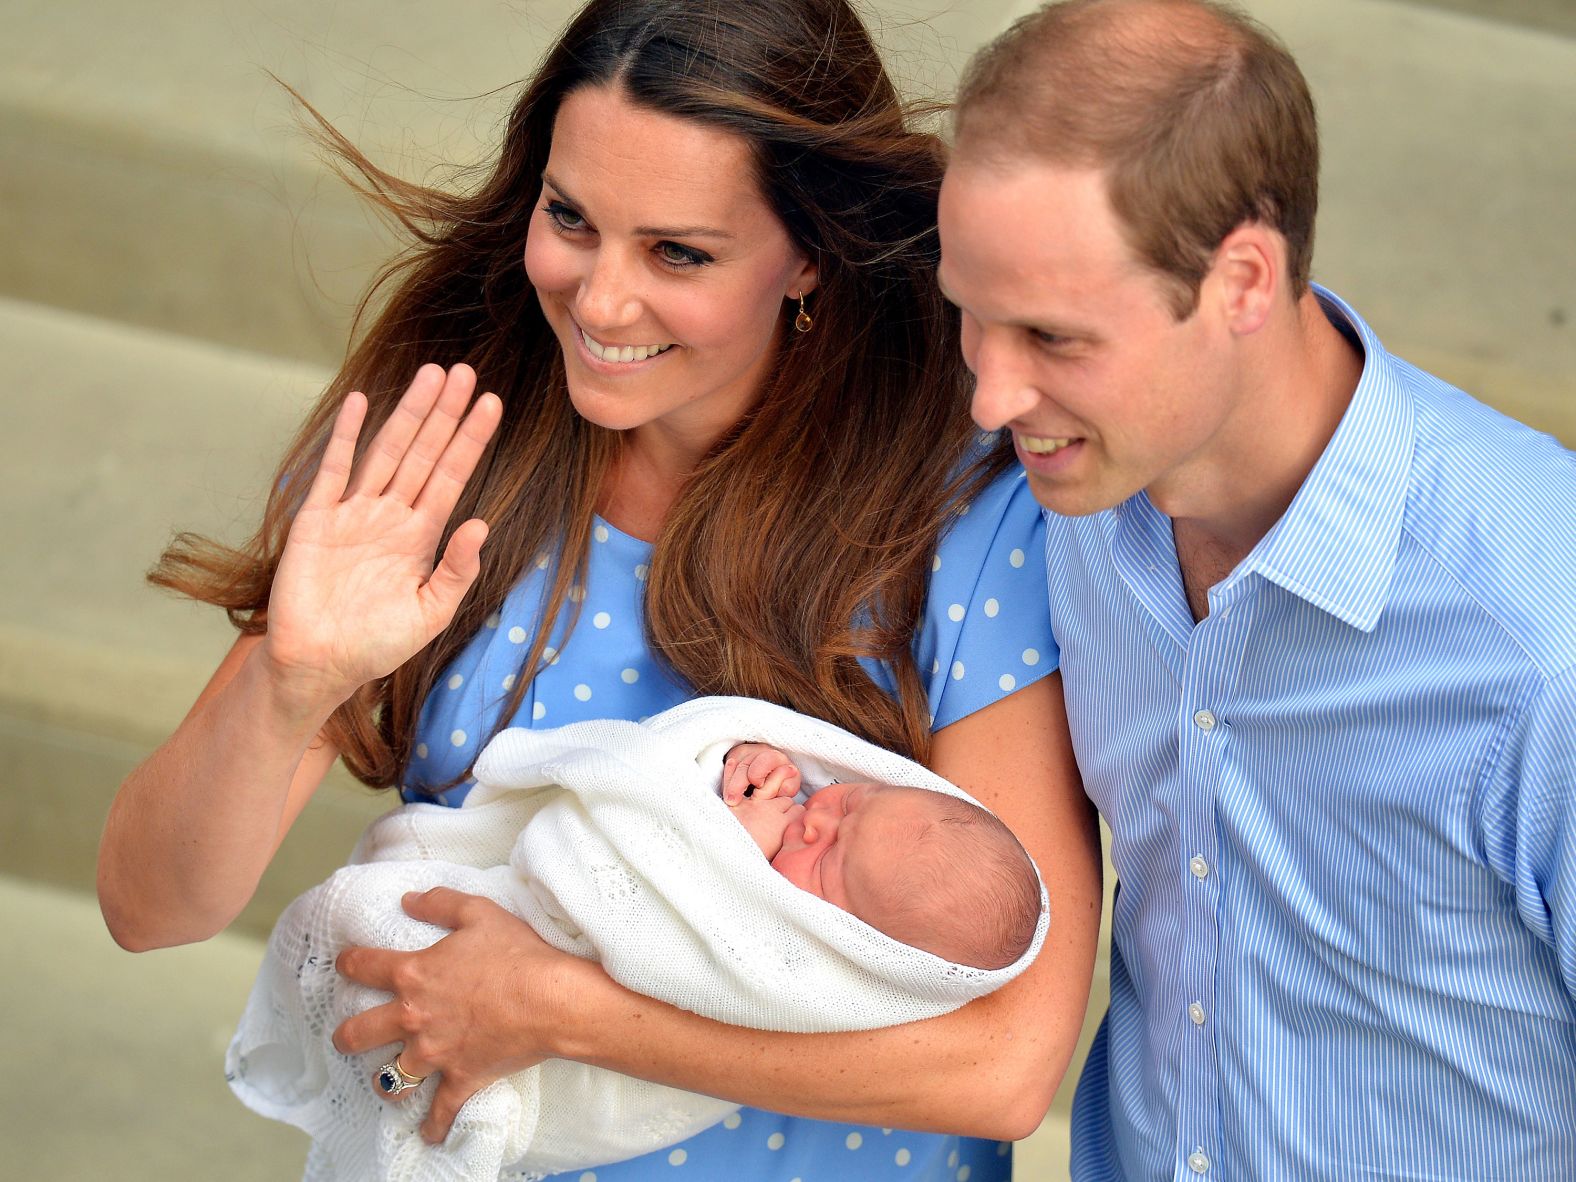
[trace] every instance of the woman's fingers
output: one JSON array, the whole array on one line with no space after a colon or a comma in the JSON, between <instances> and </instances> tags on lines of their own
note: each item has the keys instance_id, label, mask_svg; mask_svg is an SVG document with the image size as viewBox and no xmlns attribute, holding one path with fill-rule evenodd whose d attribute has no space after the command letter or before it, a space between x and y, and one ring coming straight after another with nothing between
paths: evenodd
<instances>
[{"instance_id":1,"label":"woman's fingers","mask_svg":"<svg viewBox=\"0 0 1576 1182\"><path fill-rule=\"evenodd\" d=\"M356 444L367 408L366 396L354 391L346 397L336 417L330 437L309 490L305 504L314 507L328 506L338 502L345 494L353 464Z\"/></svg>"},{"instance_id":2,"label":"woman's fingers","mask_svg":"<svg viewBox=\"0 0 1576 1182\"><path fill-rule=\"evenodd\" d=\"M431 598L433 616L447 622L456 612L461 601L480 571L479 551L488 534L488 526L482 520L473 518L462 524L451 536L439 562L426 583L423 593Z\"/></svg>"},{"instance_id":3,"label":"woman's fingers","mask_svg":"<svg viewBox=\"0 0 1576 1182\"><path fill-rule=\"evenodd\" d=\"M379 430L364 454L351 482L349 490L354 495L377 496L384 492L445 388L448 376L441 366L431 363L420 367L395 409Z\"/></svg>"},{"instance_id":4,"label":"woman's fingers","mask_svg":"<svg viewBox=\"0 0 1576 1182\"><path fill-rule=\"evenodd\" d=\"M412 503L418 512L439 523L447 521L501 420L502 404L496 395L487 392L479 398L452 433L435 462L423 474L424 483Z\"/></svg>"},{"instance_id":5,"label":"woman's fingers","mask_svg":"<svg viewBox=\"0 0 1576 1182\"><path fill-rule=\"evenodd\" d=\"M466 414L476 387L476 374L470 366L458 363L448 371L437 398L404 453L384 492L408 505L415 503Z\"/></svg>"}]
</instances>

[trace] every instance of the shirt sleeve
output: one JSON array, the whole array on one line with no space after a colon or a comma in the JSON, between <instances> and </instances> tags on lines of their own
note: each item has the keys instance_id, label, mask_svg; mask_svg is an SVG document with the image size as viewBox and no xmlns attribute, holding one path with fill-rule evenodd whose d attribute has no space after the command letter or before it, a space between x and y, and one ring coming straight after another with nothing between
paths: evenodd
<instances>
[{"instance_id":1,"label":"shirt sleeve","mask_svg":"<svg viewBox=\"0 0 1576 1182\"><path fill-rule=\"evenodd\" d=\"M1515 779L1516 827L1514 882L1518 911L1524 924L1538 937L1553 948L1566 990L1576 998L1576 667L1546 682L1527 709L1525 720L1501 761L1501 776Z\"/></svg>"},{"instance_id":2,"label":"shirt sleeve","mask_svg":"<svg viewBox=\"0 0 1576 1182\"><path fill-rule=\"evenodd\" d=\"M1055 671L1057 653L1051 630L1044 561L1046 524L1021 470L1016 468L991 482L943 537L935 557L923 620L915 642L915 656L927 688L933 730L940 729Z\"/></svg>"}]
</instances>

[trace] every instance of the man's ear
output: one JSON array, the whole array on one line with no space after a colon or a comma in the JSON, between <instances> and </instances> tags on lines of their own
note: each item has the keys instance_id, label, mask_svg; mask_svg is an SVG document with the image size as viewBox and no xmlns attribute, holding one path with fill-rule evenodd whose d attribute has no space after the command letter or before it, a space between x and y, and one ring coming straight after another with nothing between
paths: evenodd
<instances>
[{"instance_id":1,"label":"man's ear","mask_svg":"<svg viewBox=\"0 0 1576 1182\"><path fill-rule=\"evenodd\" d=\"M1216 297L1225 323L1234 334L1245 335L1258 331L1267 320L1284 282L1285 243L1279 233L1260 222L1246 222L1226 236L1217 250L1212 271L1216 284Z\"/></svg>"}]
</instances>

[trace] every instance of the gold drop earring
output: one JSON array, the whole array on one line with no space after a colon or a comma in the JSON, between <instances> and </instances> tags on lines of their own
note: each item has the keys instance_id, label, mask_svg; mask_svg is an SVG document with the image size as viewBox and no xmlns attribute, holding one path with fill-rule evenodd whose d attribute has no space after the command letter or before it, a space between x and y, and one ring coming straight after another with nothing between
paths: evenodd
<instances>
[{"instance_id":1,"label":"gold drop earring","mask_svg":"<svg viewBox=\"0 0 1576 1182\"><path fill-rule=\"evenodd\" d=\"M807 311L805 305L804 293L802 292L798 295L799 310L794 322L795 330L801 333L810 331L814 323L813 319Z\"/></svg>"}]
</instances>

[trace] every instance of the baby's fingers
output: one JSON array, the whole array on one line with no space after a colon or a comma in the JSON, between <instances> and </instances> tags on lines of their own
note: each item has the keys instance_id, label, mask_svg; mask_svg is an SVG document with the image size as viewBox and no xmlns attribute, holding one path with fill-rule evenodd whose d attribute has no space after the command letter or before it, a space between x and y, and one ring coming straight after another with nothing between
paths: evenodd
<instances>
[{"instance_id":1,"label":"baby's fingers","mask_svg":"<svg viewBox=\"0 0 1576 1182\"><path fill-rule=\"evenodd\" d=\"M722 787L722 794L725 803L731 806L739 804L744 798L746 791L750 786L744 763L736 759L725 760Z\"/></svg>"},{"instance_id":2,"label":"baby's fingers","mask_svg":"<svg viewBox=\"0 0 1576 1182\"><path fill-rule=\"evenodd\" d=\"M756 795L771 798L779 796L791 797L798 792L800 781L800 773L792 764L786 762L771 771L759 786Z\"/></svg>"}]
</instances>

